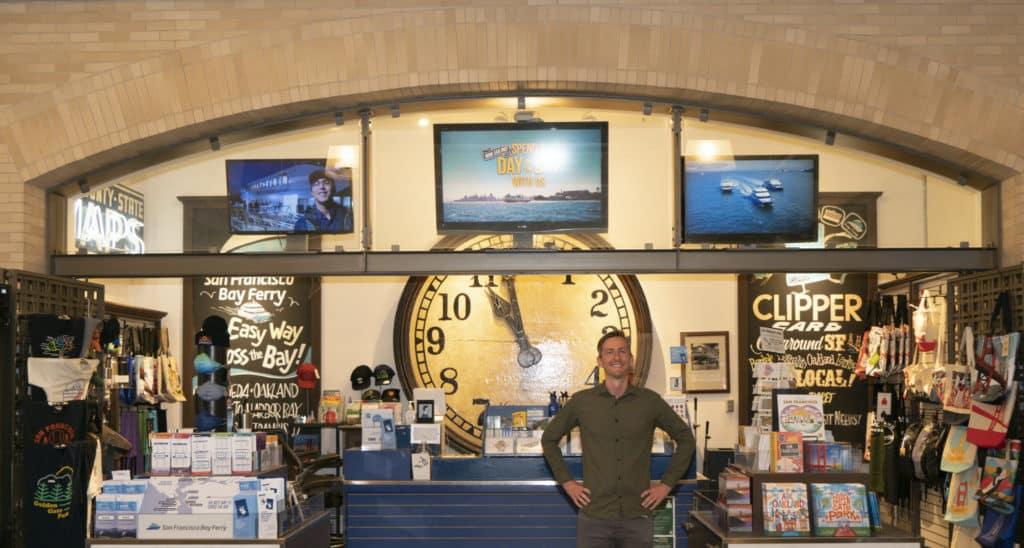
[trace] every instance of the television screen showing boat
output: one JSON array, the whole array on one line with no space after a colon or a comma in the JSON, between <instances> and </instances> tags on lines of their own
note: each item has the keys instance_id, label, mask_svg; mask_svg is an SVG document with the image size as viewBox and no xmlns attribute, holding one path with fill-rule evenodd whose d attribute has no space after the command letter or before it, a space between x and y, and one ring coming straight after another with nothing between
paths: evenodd
<instances>
[{"instance_id":1,"label":"television screen showing boat","mask_svg":"<svg viewBox=\"0 0 1024 548\"><path fill-rule=\"evenodd\" d=\"M778 243L815 241L817 234L818 155L743 155L731 157L708 159L687 156L682 159L683 185L681 210L684 241L688 243Z\"/></svg>"},{"instance_id":2,"label":"television screen showing boat","mask_svg":"<svg viewBox=\"0 0 1024 548\"><path fill-rule=\"evenodd\" d=\"M439 233L479 232L496 233L568 231L606 231L608 225L607 122L531 122L527 123L464 124L438 124L434 126L436 223Z\"/></svg>"}]
</instances>

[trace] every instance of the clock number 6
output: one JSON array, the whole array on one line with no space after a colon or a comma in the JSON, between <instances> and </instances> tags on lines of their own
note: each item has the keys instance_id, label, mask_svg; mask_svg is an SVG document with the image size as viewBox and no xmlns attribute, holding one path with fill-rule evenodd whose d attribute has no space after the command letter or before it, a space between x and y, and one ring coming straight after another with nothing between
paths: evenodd
<instances>
[{"instance_id":1,"label":"clock number 6","mask_svg":"<svg viewBox=\"0 0 1024 548\"><path fill-rule=\"evenodd\" d=\"M450 395L455 394L458 390L459 386L457 380L458 372L455 368L449 367L440 371L440 377L442 381L442 385L445 389L445 394Z\"/></svg>"}]
</instances>

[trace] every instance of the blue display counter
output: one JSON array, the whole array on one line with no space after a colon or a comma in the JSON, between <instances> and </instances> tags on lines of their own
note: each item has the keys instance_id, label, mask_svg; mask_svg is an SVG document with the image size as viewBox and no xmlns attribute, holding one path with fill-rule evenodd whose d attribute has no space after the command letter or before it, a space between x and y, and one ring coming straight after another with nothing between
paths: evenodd
<instances>
[{"instance_id":1,"label":"blue display counter","mask_svg":"<svg viewBox=\"0 0 1024 548\"><path fill-rule=\"evenodd\" d=\"M542 456L462 458L435 458L432 462L432 481L411 481L408 450L366 452L350 451L345 453L345 535L347 548L429 547L458 548L466 547L511 548L549 547L556 548L574 548L577 511L554 480ZM688 547L685 525L693 503L695 476L693 466L673 492L675 547ZM652 459L652 478L660 478L671 457L655 455ZM566 461L577 478L581 475L581 457L567 457ZM394 470L400 479L383 478L383 470ZM404 461L405 471L398 470Z\"/></svg>"}]
</instances>

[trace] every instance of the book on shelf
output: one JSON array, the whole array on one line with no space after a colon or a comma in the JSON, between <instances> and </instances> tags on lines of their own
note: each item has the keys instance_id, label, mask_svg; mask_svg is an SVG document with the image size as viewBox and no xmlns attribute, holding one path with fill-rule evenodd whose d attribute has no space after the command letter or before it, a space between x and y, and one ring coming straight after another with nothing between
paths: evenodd
<instances>
[{"instance_id":1,"label":"book on shelf","mask_svg":"<svg viewBox=\"0 0 1024 548\"><path fill-rule=\"evenodd\" d=\"M772 459L771 466L772 472L802 472L804 460L803 457L803 435L799 432L774 432L771 434L772 444Z\"/></svg>"},{"instance_id":2,"label":"book on shelf","mask_svg":"<svg viewBox=\"0 0 1024 548\"><path fill-rule=\"evenodd\" d=\"M811 483L811 497L813 508L813 518L815 536L871 536L871 528L867 491L864 484L856 483Z\"/></svg>"},{"instance_id":3,"label":"book on shelf","mask_svg":"<svg viewBox=\"0 0 1024 548\"><path fill-rule=\"evenodd\" d=\"M765 535L772 536L810 536L810 531L809 507L806 484L802 483L784 483L764 482L762 486L763 530Z\"/></svg>"},{"instance_id":4,"label":"book on shelf","mask_svg":"<svg viewBox=\"0 0 1024 548\"><path fill-rule=\"evenodd\" d=\"M821 442L813 441L804 443L805 472L818 472L841 471L844 469L843 464L843 454L844 450L843 443L839 442Z\"/></svg>"}]
</instances>

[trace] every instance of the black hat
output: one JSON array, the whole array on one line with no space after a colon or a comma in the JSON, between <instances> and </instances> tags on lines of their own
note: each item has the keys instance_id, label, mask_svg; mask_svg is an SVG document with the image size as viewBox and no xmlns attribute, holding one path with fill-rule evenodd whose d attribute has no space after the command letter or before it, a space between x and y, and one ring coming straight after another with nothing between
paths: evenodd
<instances>
[{"instance_id":1,"label":"black hat","mask_svg":"<svg viewBox=\"0 0 1024 548\"><path fill-rule=\"evenodd\" d=\"M214 343L212 337L207 333L203 330L199 330L195 336L195 345L213 345Z\"/></svg>"},{"instance_id":2,"label":"black hat","mask_svg":"<svg viewBox=\"0 0 1024 548\"><path fill-rule=\"evenodd\" d=\"M379 364L373 371L373 375L375 379L375 383L377 386L384 385L390 385L392 380L395 375L395 371L391 367L386 364Z\"/></svg>"},{"instance_id":3,"label":"black hat","mask_svg":"<svg viewBox=\"0 0 1024 548\"><path fill-rule=\"evenodd\" d=\"M381 399L382 402L399 402L401 401L399 389L391 388L392 389L387 389L382 392Z\"/></svg>"},{"instance_id":4,"label":"black hat","mask_svg":"<svg viewBox=\"0 0 1024 548\"><path fill-rule=\"evenodd\" d=\"M358 390L364 389L370 387L371 383L371 379L373 376L373 371L368 367L370 366L363 364L365 365L359 365L351 374L352 388Z\"/></svg>"},{"instance_id":5,"label":"black hat","mask_svg":"<svg viewBox=\"0 0 1024 548\"><path fill-rule=\"evenodd\" d=\"M374 389L370 389L363 392L361 398L364 401L380 401L381 396L380 392Z\"/></svg>"},{"instance_id":6,"label":"black hat","mask_svg":"<svg viewBox=\"0 0 1024 548\"><path fill-rule=\"evenodd\" d=\"M228 325L225 319L216 315L210 315L203 321L202 331L206 332L211 339L214 345L226 347L230 347L230 337L228 329Z\"/></svg>"},{"instance_id":7,"label":"black hat","mask_svg":"<svg viewBox=\"0 0 1024 548\"><path fill-rule=\"evenodd\" d=\"M309 174L308 179L309 185L312 185L316 182L321 179L327 179L333 182L334 178L328 172L323 169L318 169L313 171Z\"/></svg>"}]
</instances>

